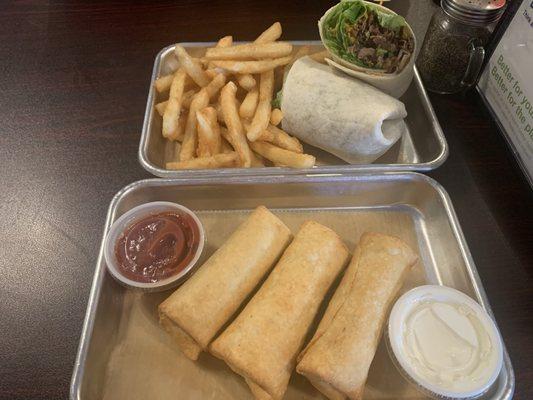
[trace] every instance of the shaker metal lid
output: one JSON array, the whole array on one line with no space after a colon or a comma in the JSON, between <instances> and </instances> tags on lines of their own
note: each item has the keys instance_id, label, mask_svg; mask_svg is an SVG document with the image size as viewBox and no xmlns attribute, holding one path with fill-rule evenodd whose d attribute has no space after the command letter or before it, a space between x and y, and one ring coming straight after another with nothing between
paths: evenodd
<instances>
[{"instance_id":1,"label":"shaker metal lid","mask_svg":"<svg viewBox=\"0 0 533 400\"><path fill-rule=\"evenodd\" d=\"M505 8L506 0L441 0L441 5L444 11L453 17L455 17L467 23L480 24L484 24L491 23L499 19Z\"/></svg>"}]
</instances>

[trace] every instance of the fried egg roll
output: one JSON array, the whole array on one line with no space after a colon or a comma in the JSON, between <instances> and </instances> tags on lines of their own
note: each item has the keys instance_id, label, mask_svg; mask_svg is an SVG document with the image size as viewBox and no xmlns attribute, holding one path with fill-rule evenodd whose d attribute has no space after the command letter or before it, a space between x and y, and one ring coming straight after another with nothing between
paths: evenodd
<instances>
[{"instance_id":1,"label":"fried egg roll","mask_svg":"<svg viewBox=\"0 0 533 400\"><path fill-rule=\"evenodd\" d=\"M361 238L351 262L331 300L313 338L298 357L297 372L307 377L315 387L332 400L361 399L370 366L373 359L381 336L382 328L392 304L409 270L417 261L417 256L407 245L398 238L376 233L365 233Z\"/></svg>"},{"instance_id":2,"label":"fried egg roll","mask_svg":"<svg viewBox=\"0 0 533 400\"><path fill-rule=\"evenodd\" d=\"M160 323L173 338L177 345L188 358L196 360L200 352L207 349L208 344L235 313L277 261L289 243L292 236L288 227L265 207L261 205L249 216L227 240L198 270L198 271L159 306Z\"/></svg>"},{"instance_id":3,"label":"fried egg roll","mask_svg":"<svg viewBox=\"0 0 533 400\"><path fill-rule=\"evenodd\" d=\"M295 365L297 355L303 346L307 334L327 291L349 259L349 252L337 234L330 229L310 220L303 225L263 285L233 322L210 346L211 353L224 361L237 373L243 376L257 399L281 399L286 391L290 377Z\"/></svg>"}]
</instances>

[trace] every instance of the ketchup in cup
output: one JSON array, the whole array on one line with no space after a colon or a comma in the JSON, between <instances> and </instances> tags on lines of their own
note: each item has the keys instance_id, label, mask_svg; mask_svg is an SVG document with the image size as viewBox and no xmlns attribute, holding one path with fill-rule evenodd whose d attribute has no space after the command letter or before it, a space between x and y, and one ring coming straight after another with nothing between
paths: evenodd
<instances>
[{"instance_id":1,"label":"ketchup in cup","mask_svg":"<svg viewBox=\"0 0 533 400\"><path fill-rule=\"evenodd\" d=\"M190 215L177 211L167 211L154 215L150 215L131 225L119 238L115 247L115 254L120 272L129 279L139 282L158 282L182 271L192 260L198 248L199 240L199 230L197 225Z\"/></svg>"},{"instance_id":2,"label":"ketchup in cup","mask_svg":"<svg viewBox=\"0 0 533 400\"><path fill-rule=\"evenodd\" d=\"M177 204L164 202L146 203L129 211L116 221L112 227L107 238L106 259L111 274L120 281L129 285L142 288L157 287L161 284L166 286L175 277L186 274L198 260L204 244L204 236L200 221L191 211Z\"/></svg>"}]
</instances>

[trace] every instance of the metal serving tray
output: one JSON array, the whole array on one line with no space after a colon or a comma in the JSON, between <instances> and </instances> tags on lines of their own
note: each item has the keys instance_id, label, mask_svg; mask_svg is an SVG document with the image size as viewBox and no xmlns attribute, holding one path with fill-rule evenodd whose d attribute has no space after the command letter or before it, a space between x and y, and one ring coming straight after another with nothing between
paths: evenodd
<instances>
[{"instance_id":1,"label":"metal serving tray","mask_svg":"<svg viewBox=\"0 0 533 400\"><path fill-rule=\"evenodd\" d=\"M306 169L295 169L276 167L245 169L237 168L206 170L185 170L181 171L167 170L163 167L167 161L174 160L176 142L169 142L161 136L162 119L153 106L166 99L155 91L154 83L157 77L166 75L177 69L178 63L174 55L174 45L165 48L156 56L147 103L138 155L139 161L145 169L154 175L167 178L218 176L242 176L304 174L359 173L371 170L378 172L401 171L426 171L435 169L445 161L448 155L448 145L416 69L412 84L401 99L405 104L408 114L406 121L409 132L385 154L374 163L362 165L352 165L326 152L311 146L305 146L305 152L317 156L317 167ZM206 47L212 47L216 43L195 42L193 43L181 43L192 56L202 56ZM320 41L292 41L295 50L302 46L310 46L317 51L324 48Z\"/></svg>"},{"instance_id":2,"label":"metal serving tray","mask_svg":"<svg viewBox=\"0 0 533 400\"><path fill-rule=\"evenodd\" d=\"M430 178L416 173L397 174L363 174L356 176L284 176L282 180L277 176L253 177L224 177L215 186L210 178L164 180L154 179L141 181L128 185L114 197L108 211L104 234L118 217L130 209L142 203L161 200L177 202L195 211L206 228L207 244L204 257L210 255L238 225L252 209L262 204L270 208L295 232L305 219L313 219L334 229L352 250L362 231L372 230L399 236L419 253L420 261L408 278L403 291L427 282L443 284L460 290L474 298L491 314L489 304L448 195L440 185ZM71 400L108 399L248 399L252 398L242 378L232 372L224 363L204 353L196 363L186 359L173 345L165 333L157 325L156 306L171 293L145 293L129 290L116 283L106 270L101 246L71 384L70 396ZM382 343L372 364L364 399L412 399L425 398L406 383L393 366ZM493 388L483 399L511 400L514 388L514 373L506 350L503 369ZM302 376L294 372L285 399L309 399L322 398Z\"/></svg>"}]
</instances>

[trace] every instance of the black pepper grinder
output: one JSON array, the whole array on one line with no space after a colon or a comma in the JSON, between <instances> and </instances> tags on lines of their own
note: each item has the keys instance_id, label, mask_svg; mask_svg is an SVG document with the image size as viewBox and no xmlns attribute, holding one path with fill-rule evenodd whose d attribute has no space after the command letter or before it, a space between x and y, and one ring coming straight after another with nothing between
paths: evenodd
<instances>
[{"instance_id":1,"label":"black pepper grinder","mask_svg":"<svg viewBox=\"0 0 533 400\"><path fill-rule=\"evenodd\" d=\"M441 0L441 6L432 17L417 60L417 67L425 86L429 91L446 94L457 93L474 85L478 78L485 56L485 48L497 22L505 9L506 0Z\"/></svg>"}]
</instances>

